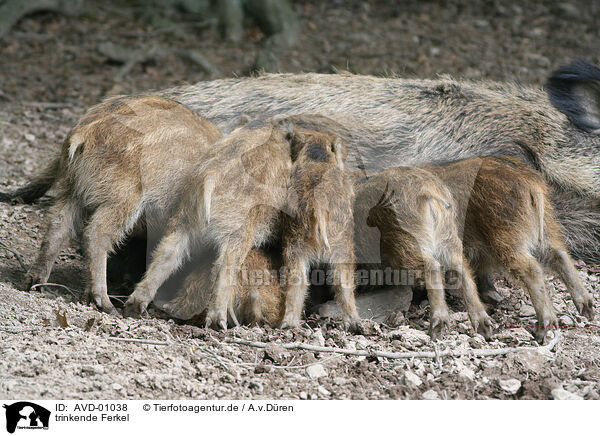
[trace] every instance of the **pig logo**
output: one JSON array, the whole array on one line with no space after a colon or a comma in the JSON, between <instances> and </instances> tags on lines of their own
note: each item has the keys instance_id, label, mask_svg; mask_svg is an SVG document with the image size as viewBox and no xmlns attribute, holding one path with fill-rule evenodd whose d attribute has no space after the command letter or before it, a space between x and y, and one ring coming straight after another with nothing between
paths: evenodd
<instances>
[{"instance_id":1,"label":"pig logo","mask_svg":"<svg viewBox=\"0 0 600 436\"><path fill-rule=\"evenodd\" d=\"M51 412L43 407L31 402L18 402L10 405L2 405L6 410L6 428L9 433L14 433L17 428L22 429L48 429L50 416Z\"/></svg>"}]
</instances>

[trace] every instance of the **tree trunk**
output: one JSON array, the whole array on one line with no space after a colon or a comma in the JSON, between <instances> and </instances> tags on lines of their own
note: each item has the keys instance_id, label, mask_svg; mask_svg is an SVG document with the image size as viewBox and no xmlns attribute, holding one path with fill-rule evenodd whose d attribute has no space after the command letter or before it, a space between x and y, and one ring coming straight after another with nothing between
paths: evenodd
<instances>
[{"instance_id":1,"label":"tree trunk","mask_svg":"<svg viewBox=\"0 0 600 436\"><path fill-rule=\"evenodd\" d=\"M42 11L49 11L61 13L65 15L72 16L78 15L81 10L81 4L79 0L9 0L0 6L0 39L7 35L14 25L23 17L32 13Z\"/></svg>"}]
</instances>

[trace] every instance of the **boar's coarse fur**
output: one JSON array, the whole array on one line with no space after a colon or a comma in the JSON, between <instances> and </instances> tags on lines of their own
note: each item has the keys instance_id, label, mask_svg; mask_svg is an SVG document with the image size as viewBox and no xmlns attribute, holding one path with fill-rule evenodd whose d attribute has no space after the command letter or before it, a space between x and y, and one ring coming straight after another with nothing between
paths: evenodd
<instances>
[{"instance_id":1,"label":"boar's coarse fur","mask_svg":"<svg viewBox=\"0 0 600 436\"><path fill-rule=\"evenodd\" d=\"M536 339L542 341L549 326L558 324L555 312L544 284L543 265L551 268L564 282L579 312L592 321L594 315L592 296L584 287L566 249L560 226L554 216L552 205L548 199L549 189L540 174L517 159L504 157L485 157L468 159L443 165L431 165L422 167L441 179L449 189L456 202L458 213L457 218L458 228L462 236L465 255L474 271L482 278L499 271L507 271L526 286L537 315L538 323Z\"/></svg>"},{"instance_id":2,"label":"boar's coarse fur","mask_svg":"<svg viewBox=\"0 0 600 436\"><path fill-rule=\"evenodd\" d=\"M355 181L356 196L354 209L356 250L358 259L365 259L365 251L373 247L373 233L368 231L358 232L366 225L379 228L378 242L381 267L390 267L396 271L417 271L422 273L431 308L430 323L430 334L435 339L449 323L449 315L444 293L444 273L457 273L455 283L459 284L471 322L475 331L487 337L492 335L492 322L478 296L476 287L469 267L463 255L463 248L456 224L456 206L450 192L440 180L429 172L419 168L399 167L382 172L367 179L361 178ZM399 292L411 283L400 284ZM364 264L367 269L372 263Z\"/></svg>"},{"instance_id":3,"label":"boar's coarse fur","mask_svg":"<svg viewBox=\"0 0 600 436\"><path fill-rule=\"evenodd\" d=\"M104 311L113 312L114 308L107 295L106 274L107 255L143 218L149 228L158 227L178 205L178 199L188 188L187 181L190 171L208 146L222 137L217 127L178 103L155 96L110 98L91 108L71 131L65 141L60 156L49 166L58 170L55 177L56 197L49 213L49 225L39 255L27 275L27 285L46 282L56 256L67 239L80 231L85 224L84 238L89 272L86 297Z\"/></svg>"},{"instance_id":4,"label":"boar's coarse fur","mask_svg":"<svg viewBox=\"0 0 600 436\"><path fill-rule=\"evenodd\" d=\"M551 98L541 89L507 83L462 81L449 78L430 80L383 78L346 74L270 74L254 78L239 78L199 82L194 85L164 90L161 94L178 100L201 113L225 131L238 121L241 112L257 118L276 115L319 114L331 118L344 127L341 131L328 131L317 126L313 129L341 136L349 148L348 166L355 169L362 164L369 174L391 167L454 160L475 156L500 155L516 157L542 173L546 180L554 187L552 197L558 219L566 230L567 246L576 257L593 262L600 262L600 136L600 69L581 61L575 61L555 71L547 81L547 90Z\"/></svg>"}]
</instances>

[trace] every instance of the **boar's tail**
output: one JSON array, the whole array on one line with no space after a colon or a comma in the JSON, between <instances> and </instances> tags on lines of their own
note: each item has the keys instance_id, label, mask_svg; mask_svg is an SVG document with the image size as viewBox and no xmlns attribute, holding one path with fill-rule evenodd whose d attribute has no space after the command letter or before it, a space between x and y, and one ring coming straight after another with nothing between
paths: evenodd
<instances>
[{"instance_id":1,"label":"boar's tail","mask_svg":"<svg viewBox=\"0 0 600 436\"><path fill-rule=\"evenodd\" d=\"M447 214L446 210L451 209L452 205L448 201L438 194L431 187L423 186L418 196L418 201L423 201L428 215L425 219L432 235L437 234L441 231L443 231L442 227L446 221L444 218ZM434 237L432 241L436 241Z\"/></svg>"},{"instance_id":2,"label":"boar's tail","mask_svg":"<svg viewBox=\"0 0 600 436\"><path fill-rule=\"evenodd\" d=\"M0 191L0 201L3 202L21 201L28 204L43 196L53 185L57 177L60 165L60 158L56 156L50 163L42 172L42 173L24 186L13 191L4 193Z\"/></svg>"},{"instance_id":3,"label":"boar's tail","mask_svg":"<svg viewBox=\"0 0 600 436\"><path fill-rule=\"evenodd\" d=\"M325 215L321 209L317 207L315 210L315 217L316 221L315 232L316 240L322 243L326 250L330 252L330 247L327 235L327 221Z\"/></svg>"},{"instance_id":4,"label":"boar's tail","mask_svg":"<svg viewBox=\"0 0 600 436\"><path fill-rule=\"evenodd\" d=\"M445 209L449 209L451 208L451 204L447 201L438 195L432 192L428 189L424 188L421 192L421 196L438 201Z\"/></svg>"},{"instance_id":5,"label":"boar's tail","mask_svg":"<svg viewBox=\"0 0 600 436\"><path fill-rule=\"evenodd\" d=\"M215 185L215 173L209 173L204 180L202 196L201 201L201 209L204 215L204 220L207 225L210 221L212 197Z\"/></svg>"},{"instance_id":6,"label":"boar's tail","mask_svg":"<svg viewBox=\"0 0 600 436\"><path fill-rule=\"evenodd\" d=\"M538 244L543 245L544 243L544 227L545 201L544 194L539 191L533 191L531 194L532 203L535 210L536 215L537 227L537 240Z\"/></svg>"},{"instance_id":7,"label":"boar's tail","mask_svg":"<svg viewBox=\"0 0 600 436\"><path fill-rule=\"evenodd\" d=\"M230 317L233 323L236 327L239 327L240 326L240 322L239 322L235 313L234 306L234 301L233 303L234 298L233 298L229 305L228 310L229 317Z\"/></svg>"}]
</instances>

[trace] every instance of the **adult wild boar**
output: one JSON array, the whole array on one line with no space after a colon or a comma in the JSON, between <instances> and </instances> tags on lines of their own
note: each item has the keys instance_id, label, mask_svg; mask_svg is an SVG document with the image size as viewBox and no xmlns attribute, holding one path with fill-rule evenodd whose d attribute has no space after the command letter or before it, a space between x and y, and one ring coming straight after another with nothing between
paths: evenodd
<instances>
[{"instance_id":1,"label":"adult wild boar","mask_svg":"<svg viewBox=\"0 0 600 436\"><path fill-rule=\"evenodd\" d=\"M202 82L192 85L164 90L159 93L181 102L215 122L224 132L230 130L244 113L252 117L266 117L278 114L321 114L337 122L306 127L343 137L349 149L348 166L353 169L363 165L368 174L392 167L460 159L474 156L495 155L513 156L524 161L541 172L554 188L552 198L559 220L566 230L568 247L576 257L593 262L600 262L600 252L597 248L600 242L600 69L583 61L575 61L553 72L547 82L546 90L509 83L475 82L442 78L434 80L383 78L346 74L270 74L254 78L237 78Z\"/></svg>"}]
</instances>

